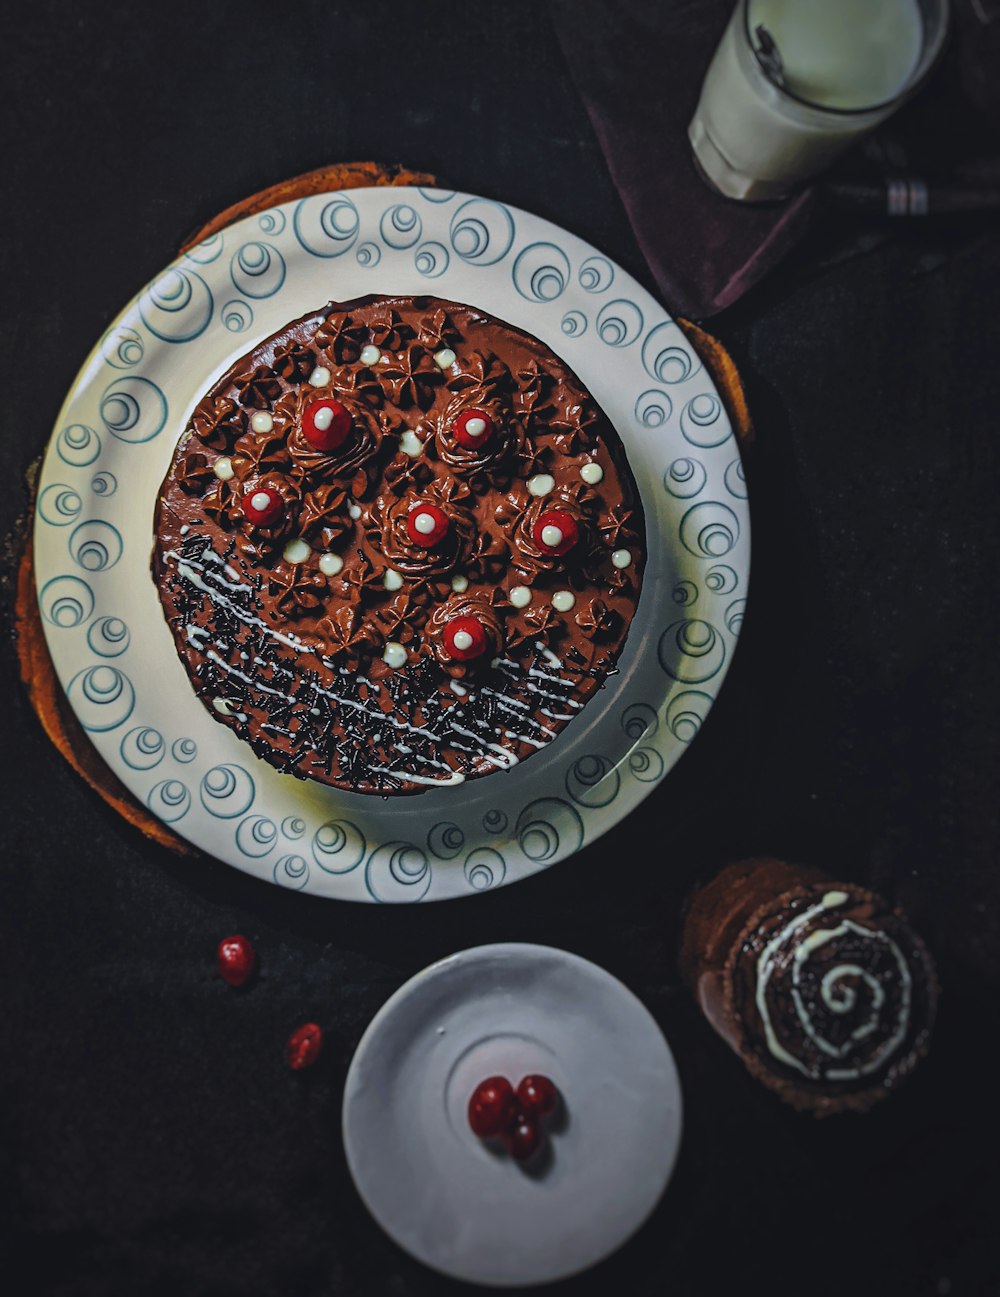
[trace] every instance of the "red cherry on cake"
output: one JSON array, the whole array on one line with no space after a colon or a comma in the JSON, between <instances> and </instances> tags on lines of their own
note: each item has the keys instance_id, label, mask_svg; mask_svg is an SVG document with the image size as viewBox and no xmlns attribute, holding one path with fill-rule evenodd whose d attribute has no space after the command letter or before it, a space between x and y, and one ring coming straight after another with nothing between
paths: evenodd
<instances>
[{"instance_id":1,"label":"red cherry on cake","mask_svg":"<svg viewBox=\"0 0 1000 1297\"><path fill-rule=\"evenodd\" d=\"M281 517L284 511L284 502L278 491L270 487L252 487L244 492L242 499L243 511L249 522L259 527L268 527L274 525Z\"/></svg>"},{"instance_id":2,"label":"red cherry on cake","mask_svg":"<svg viewBox=\"0 0 1000 1297\"><path fill-rule=\"evenodd\" d=\"M511 1155L519 1162L524 1162L530 1159L538 1149L542 1141L542 1131L538 1120L532 1115L521 1111L514 1122L504 1134L504 1140Z\"/></svg>"},{"instance_id":3,"label":"red cherry on cake","mask_svg":"<svg viewBox=\"0 0 1000 1297\"><path fill-rule=\"evenodd\" d=\"M576 521L566 512L553 508L542 513L535 522L532 532L534 542L543 554L555 557L565 555L579 540L579 530Z\"/></svg>"},{"instance_id":4,"label":"red cherry on cake","mask_svg":"<svg viewBox=\"0 0 1000 1297\"><path fill-rule=\"evenodd\" d=\"M457 616L447 623L443 633L444 646L452 659L459 661L471 661L481 656L488 650L489 644L486 632L481 622L473 616Z\"/></svg>"},{"instance_id":5,"label":"red cherry on cake","mask_svg":"<svg viewBox=\"0 0 1000 1297\"><path fill-rule=\"evenodd\" d=\"M217 950L217 966L219 974L225 982L234 987L242 986L253 973L256 963L256 958L254 948L247 938L239 933L220 940Z\"/></svg>"},{"instance_id":6,"label":"red cherry on cake","mask_svg":"<svg viewBox=\"0 0 1000 1297\"><path fill-rule=\"evenodd\" d=\"M509 1081L504 1076L493 1076L483 1081L478 1085L470 1098L468 1106L468 1118L471 1129L479 1138L489 1138L502 1134L518 1119L519 1114L513 1089Z\"/></svg>"},{"instance_id":7,"label":"red cherry on cake","mask_svg":"<svg viewBox=\"0 0 1000 1297\"><path fill-rule=\"evenodd\" d=\"M558 1100L558 1089L549 1078L541 1074L531 1074L521 1079L516 1090L516 1095L522 1111L539 1118L550 1116L555 1110Z\"/></svg>"},{"instance_id":8,"label":"red cherry on cake","mask_svg":"<svg viewBox=\"0 0 1000 1297\"><path fill-rule=\"evenodd\" d=\"M410 540L415 544L427 548L431 548L441 543L448 534L449 524L447 515L437 506L430 503L418 502L410 510L407 516L407 529Z\"/></svg>"},{"instance_id":9,"label":"red cherry on cake","mask_svg":"<svg viewBox=\"0 0 1000 1297\"><path fill-rule=\"evenodd\" d=\"M495 434L495 427L491 418L485 411L478 409L469 409L461 413L456 419L453 426L453 436L464 447L475 450L487 444Z\"/></svg>"},{"instance_id":10,"label":"red cherry on cake","mask_svg":"<svg viewBox=\"0 0 1000 1297\"><path fill-rule=\"evenodd\" d=\"M332 398L325 398L310 403L302 414L302 432L305 439L314 449L323 452L332 452L342 445L350 433L352 425L351 416L343 404Z\"/></svg>"}]
</instances>

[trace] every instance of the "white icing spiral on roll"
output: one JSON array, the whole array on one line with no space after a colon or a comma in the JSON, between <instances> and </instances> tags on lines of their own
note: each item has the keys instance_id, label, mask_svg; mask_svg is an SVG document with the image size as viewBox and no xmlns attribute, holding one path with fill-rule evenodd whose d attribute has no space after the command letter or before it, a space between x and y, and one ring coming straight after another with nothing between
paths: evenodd
<instances>
[{"instance_id":1,"label":"white icing spiral on roll","mask_svg":"<svg viewBox=\"0 0 1000 1297\"><path fill-rule=\"evenodd\" d=\"M828 927L822 921L827 914L852 903L846 892L832 890L781 928L762 950L756 964L756 1002L769 1052L778 1061L817 1081L854 1081L884 1069L906 1040L910 1029L913 982L908 962L898 944L884 931L862 925L846 917ZM802 1030L802 1057L793 1052L788 1026ZM831 943L845 943L850 953L836 962L829 961ZM819 972L814 966L818 952L822 952L830 966Z\"/></svg>"}]
</instances>

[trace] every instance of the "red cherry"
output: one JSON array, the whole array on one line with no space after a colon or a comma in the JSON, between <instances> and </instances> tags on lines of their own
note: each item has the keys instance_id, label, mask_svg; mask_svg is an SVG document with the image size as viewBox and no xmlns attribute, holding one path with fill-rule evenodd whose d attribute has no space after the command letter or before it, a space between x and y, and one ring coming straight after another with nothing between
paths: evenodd
<instances>
[{"instance_id":1,"label":"red cherry","mask_svg":"<svg viewBox=\"0 0 1000 1297\"><path fill-rule=\"evenodd\" d=\"M340 447L351 432L352 424L350 413L340 402L332 398L325 398L310 403L302 414L302 433L307 442L315 449L322 452L331 452Z\"/></svg>"},{"instance_id":2,"label":"red cherry","mask_svg":"<svg viewBox=\"0 0 1000 1297\"><path fill-rule=\"evenodd\" d=\"M239 933L220 940L217 950L217 962L218 972L225 982L234 987L242 986L251 977L256 965L256 956L253 946L247 938Z\"/></svg>"},{"instance_id":3,"label":"red cherry","mask_svg":"<svg viewBox=\"0 0 1000 1297\"><path fill-rule=\"evenodd\" d=\"M519 1116L513 1089L509 1081L504 1076L495 1076L486 1079L477 1086L468 1103L468 1116L469 1124L474 1133L481 1138L490 1138L505 1132Z\"/></svg>"},{"instance_id":4,"label":"red cherry","mask_svg":"<svg viewBox=\"0 0 1000 1297\"><path fill-rule=\"evenodd\" d=\"M492 419L485 411L478 409L469 409L459 414L453 425L453 435L461 445L469 449L478 450L487 444L495 434L495 426Z\"/></svg>"},{"instance_id":5,"label":"red cherry","mask_svg":"<svg viewBox=\"0 0 1000 1297\"><path fill-rule=\"evenodd\" d=\"M535 522L532 532L533 540L541 552L550 556L562 556L572 549L579 539L579 529L575 520L567 513L561 510L553 509L542 513Z\"/></svg>"},{"instance_id":6,"label":"red cherry","mask_svg":"<svg viewBox=\"0 0 1000 1297\"><path fill-rule=\"evenodd\" d=\"M294 1070L301 1070L315 1064L321 1052L323 1043L323 1032L321 1027L314 1023L306 1023L299 1027L290 1035L286 1044L286 1055L288 1066Z\"/></svg>"},{"instance_id":7,"label":"red cherry","mask_svg":"<svg viewBox=\"0 0 1000 1297\"><path fill-rule=\"evenodd\" d=\"M447 515L436 505L424 502L417 502L410 510L407 516L407 532L412 543L425 548L431 548L441 543L449 532L449 521Z\"/></svg>"},{"instance_id":8,"label":"red cherry","mask_svg":"<svg viewBox=\"0 0 1000 1297\"><path fill-rule=\"evenodd\" d=\"M458 616L449 621L444 630L443 637L445 647L451 658L460 661L470 661L483 655L490 645L482 623L474 616Z\"/></svg>"},{"instance_id":9,"label":"red cherry","mask_svg":"<svg viewBox=\"0 0 1000 1297\"><path fill-rule=\"evenodd\" d=\"M278 491L270 487L251 486L244 493L242 499L243 511L249 522L260 527L270 527L280 519L284 511L284 502Z\"/></svg>"},{"instance_id":10,"label":"red cherry","mask_svg":"<svg viewBox=\"0 0 1000 1297\"><path fill-rule=\"evenodd\" d=\"M558 1090L550 1078L541 1074L533 1074L524 1077L517 1086L516 1095L523 1112L541 1118L551 1115L557 1106Z\"/></svg>"},{"instance_id":11,"label":"red cherry","mask_svg":"<svg viewBox=\"0 0 1000 1297\"><path fill-rule=\"evenodd\" d=\"M530 1159L538 1149L542 1141L542 1132L538 1120L532 1115L520 1111L515 1122L505 1133L505 1142L510 1153L518 1162L524 1162Z\"/></svg>"}]
</instances>

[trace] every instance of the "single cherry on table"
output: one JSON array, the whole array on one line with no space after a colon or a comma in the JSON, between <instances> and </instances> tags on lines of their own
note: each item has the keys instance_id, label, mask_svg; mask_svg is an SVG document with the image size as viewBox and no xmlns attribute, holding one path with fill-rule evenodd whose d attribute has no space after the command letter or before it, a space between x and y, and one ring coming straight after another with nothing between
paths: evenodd
<instances>
[{"instance_id":1,"label":"single cherry on table","mask_svg":"<svg viewBox=\"0 0 1000 1297\"><path fill-rule=\"evenodd\" d=\"M234 934L221 940L217 948L217 966L219 974L226 983L234 987L239 987L246 983L252 975L256 966L256 954L250 941L241 934Z\"/></svg>"}]
</instances>

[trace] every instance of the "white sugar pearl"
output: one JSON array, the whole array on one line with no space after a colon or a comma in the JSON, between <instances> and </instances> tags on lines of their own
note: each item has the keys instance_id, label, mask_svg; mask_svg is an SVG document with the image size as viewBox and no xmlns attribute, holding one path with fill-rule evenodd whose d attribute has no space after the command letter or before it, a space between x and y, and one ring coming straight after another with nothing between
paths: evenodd
<instances>
[{"instance_id":1,"label":"white sugar pearl","mask_svg":"<svg viewBox=\"0 0 1000 1297\"><path fill-rule=\"evenodd\" d=\"M271 431L273 427L273 419L270 413L263 411L258 411L253 414L250 421L251 429L255 432L262 433L266 433Z\"/></svg>"},{"instance_id":2,"label":"white sugar pearl","mask_svg":"<svg viewBox=\"0 0 1000 1297\"><path fill-rule=\"evenodd\" d=\"M580 467L580 476L585 483L589 485L596 485L603 481L604 476L604 472L601 466L595 462L589 462Z\"/></svg>"},{"instance_id":3,"label":"white sugar pearl","mask_svg":"<svg viewBox=\"0 0 1000 1297\"><path fill-rule=\"evenodd\" d=\"M262 491L258 491L253 494L250 501L251 507L255 510L262 512L266 510L271 506L272 498L268 492Z\"/></svg>"},{"instance_id":4,"label":"white sugar pearl","mask_svg":"<svg viewBox=\"0 0 1000 1297\"><path fill-rule=\"evenodd\" d=\"M234 710L233 705L229 700L222 698L215 698L212 705L215 711L221 715L226 716L231 716Z\"/></svg>"},{"instance_id":5,"label":"white sugar pearl","mask_svg":"<svg viewBox=\"0 0 1000 1297\"><path fill-rule=\"evenodd\" d=\"M571 610L575 604L576 600L572 592L564 590L561 590L554 593L552 600L552 606L559 612L567 612Z\"/></svg>"},{"instance_id":6,"label":"white sugar pearl","mask_svg":"<svg viewBox=\"0 0 1000 1297\"><path fill-rule=\"evenodd\" d=\"M422 452L423 448L423 444L419 437L412 430L407 429L402 435L400 439L400 449L406 454L411 457L419 456Z\"/></svg>"},{"instance_id":7,"label":"white sugar pearl","mask_svg":"<svg viewBox=\"0 0 1000 1297\"><path fill-rule=\"evenodd\" d=\"M318 429L324 431L328 429L332 423L334 411L328 406L324 406L317 411L313 417L314 426Z\"/></svg>"},{"instance_id":8,"label":"white sugar pearl","mask_svg":"<svg viewBox=\"0 0 1000 1297\"><path fill-rule=\"evenodd\" d=\"M299 538L290 541L283 549L283 559L292 564L301 564L307 560L311 552L311 548L305 540Z\"/></svg>"},{"instance_id":9,"label":"white sugar pearl","mask_svg":"<svg viewBox=\"0 0 1000 1297\"><path fill-rule=\"evenodd\" d=\"M387 665L394 669L398 668L404 665L407 660L407 652L405 648L397 642L388 642L385 647L383 655L383 659Z\"/></svg>"},{"instance_id":10,"label":"white sugar pearl","mask_svg":"<svg viewBox=\"0 0 1000 1297\"><path fill-rule=\"evenodd\" d=\"M528 480L527 485L527 489L532 496L538 497L542 497L552 492L555 485L554 478L549 474L537 474Z\"/></svg>"},{"instance_id":11,"label":"white sugar pearl","mask_svg":"<svg viewBox=\"0 0 1000 1297\"><path fill-rule=\"evenodd\" d=\"M404 579L400 573L392 569L388 569L384 575L383 582L385 588L390 591L397 591L404 585Z\"/></svg>"},{"instance_id":12,"label":"white sugar pearl","mask_svg":"<svg viewBox=\"0 0 1000 1297\"><path fill-rule=\"evenodd\" d=\"M443 370L448 368L454 364L457 358L455 352L449 348L443 348L434 354L433 358L435 363Z\"/></svg>"},{"instance_id":13,"label":"white sugar pearl","mask_svg":"<svg viewBox=\"0 0 1000 1297\"><path fill-rule=\"evenodd\" d=\"M452 590L458 593L463 593L468 589L469 581L467 577L461 574L457 574L451 578L451 586Z\"/></svg>"},{"instance_id":14,"label":"white sugar pearl","mask_svg":"<svg viewBox=\"0 0 1000 1297\"><path fill-rule=\"evenodd\" d=\"M619 569L624 569L630 566L632 562L632 555L630 551L626 549L620 549L613 552L612 557L612 562L615 567Z\"/></svg>"},{"instance_id":15,"label":"white sugar pearl","mask_svg":"<svg viewBox=\"0 0 1000 1297\"><path fill-rule=\"evenodd\" d=\"M329 576L336 576L341 572L344 566L344 562L340 555L330 552L322 554L319 560L319 567L322 572Z\"/></svg>"},{"instance_id":16,"label":"white sugar pearl","mask_svg":"<svg viewBox=\"0 0 1000 1297\"><path fill-rule=\"evenodd\" d=\"M532 597L532 592L528 586L519 585L512 588L509 594L509 600L512 605L517 608L522 608L530 604Z\"/></svg>"},{"instance_id":17,"label":"white sugar pearl","mask_svg":"<svg viewBox=\"0 0 1000 1297\"><path fill-rule=\"evenodd\" d=\"M328 385L330 381L330 370L324 366L317 366L310 375L308 380L309 384L315 387L322 387Z\"/></svg>"},{"instance_id":18,"label":"white sugar pearl","mask_svg":"<svg viewBox=\"0 0 1000 1297\"><path fill-rule=\"evenodd\" d=\"M564 537L562 530L554 525L550 524L543 527L541 534L541 538L544 545L552 549L556 549L562 544Z\"/></svg>"},{"instance_id":19,"label":"white sugar pearl","mask_svg":"<svg viewBox=\"0 0 1000 1297\"><path fill-rule=\"evenodd\" d=\"M471 635L466 631L459 631L454 634L453 641L454 647L459 651L465 651L472 647L473 639Z\"/></svg>"},{"instance_id":20,"label":"white sugar pearl","mask_svg":"<svg viewBox=\"0 0 1000 1297\"><path fill-rule=\"evenodd\" d=\"M464 430L466 434L474 438L481 436L486 432L486 420L480 417L475 416L465 421Z\"/></svg>"},{"instance_id":21,"label":"white sugar pearl","mask_svg":"<svg viewBox=\"0 0 1000 1297\"><path fill-rule=\"evenodd\" d=\"M436 526L435 519L428 513L421 512L417 515L414 521L414 528L422 535L429 535L434 532Z\"/></svg>"},{"instance_id":22,"label":"white sugar pearl","mask_svg":"<svg viewBox=\"0 0 1000 1297\"><path fill-rule=\"evenodd\" d=\"M362 350L360 356L361 363L367 366L377 364L381 357L381 353L379 348L372 344L368 344Z\"/></svg>"},{"instance_id":23,"label":"white sugar pearl","mask_svg":"<svg viewBox=\"0 0 1000 1297\"><path fill-rule=\"evenodd\" d=\"M234 471L231 459L228 457L220 457L213 463L213 472L218 479L222 481L228 481L232 479L234 475Z\"/></svg>"},{"instance_id":24,"label":"white sugar pearl","mask_svg":"<svg viewBox=\"0 0 1000 1297\"><path fill-rule=\"evenodd\" d=\"M352 502L348 507L348 512L350 517L355 520L359 519L362 514L362 510L360 506Z\"/></svg>"}]
</instances>

